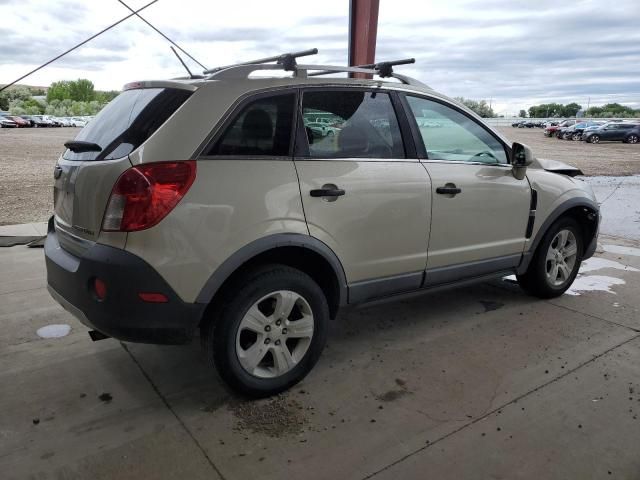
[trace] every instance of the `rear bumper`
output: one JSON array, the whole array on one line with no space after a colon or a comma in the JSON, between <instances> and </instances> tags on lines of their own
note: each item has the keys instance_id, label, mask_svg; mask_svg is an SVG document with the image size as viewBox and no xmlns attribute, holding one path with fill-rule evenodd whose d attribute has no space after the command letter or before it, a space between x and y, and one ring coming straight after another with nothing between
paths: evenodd
<instances>
[{"instance_id":1,"label":"rear bumper","mask_svg":"<svg viewBox=\"0 0 640 480\"><path fill-rule=\"evenodd\" d=\"M103 245L95 244L81 257L74 256L61 248L55 231L49 231L45 245L45 253L48 289L55 300L88 327L115 338L133 342L164 344L180 344L190 342L207 305L183 302L160 275L142 259L126 251ZM148 303L137 297L140 292L162 293L170 300L165 303ZM105 300L99 301L92 290L93 280L97 277L104 281L107 287Z\"/></svg>"}]
</instances>

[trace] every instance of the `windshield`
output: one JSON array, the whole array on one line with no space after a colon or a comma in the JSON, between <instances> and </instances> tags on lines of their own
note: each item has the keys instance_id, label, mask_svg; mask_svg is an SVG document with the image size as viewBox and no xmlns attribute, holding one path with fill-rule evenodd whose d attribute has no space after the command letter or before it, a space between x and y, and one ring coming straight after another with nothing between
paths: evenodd
<instances>
[{"instance_id":1,"label":"windshield","mask_svg":"<svg viewBox=\"0 0 640 480\"><path fill-rule=\"evenodd\" d=\"M166 88L129 89L120 94L111 102L90 122L84 127L76 137L75 141L94 143L100 147L100 151L92 151L74 152L68 149L64 154L64 159L81 161L94 160L107 160L119 158L126 156L150 137L184 102L191 95L190 91Z\"/></svg>"}]
</instances>

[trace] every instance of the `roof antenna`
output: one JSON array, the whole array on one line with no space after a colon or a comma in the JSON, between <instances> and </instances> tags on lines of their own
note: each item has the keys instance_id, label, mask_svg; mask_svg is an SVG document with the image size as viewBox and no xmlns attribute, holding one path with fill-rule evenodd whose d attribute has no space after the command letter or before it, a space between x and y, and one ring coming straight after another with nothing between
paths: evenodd
<instances>
[{"instance_id":1,"label":"roof antenna","mask_svg":"<svg viewBox=\"0 0 640 480\"><path fill-rule=\"evenodd\" d=\"M171 49L175 55L179 60L182 64L188 73L190 78L195 78L195 77L189 69L185 62L183 60L177 52L173 46L170 46Z\"/></svg>"}]
</instances>

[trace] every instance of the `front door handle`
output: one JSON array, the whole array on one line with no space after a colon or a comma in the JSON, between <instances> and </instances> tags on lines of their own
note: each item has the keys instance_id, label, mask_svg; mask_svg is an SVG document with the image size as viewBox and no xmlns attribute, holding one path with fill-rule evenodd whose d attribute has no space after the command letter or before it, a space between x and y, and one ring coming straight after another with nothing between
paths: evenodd
<instances>
[{"instance_id":1,"label":"front door handle","mask_svg":"<svg viewBox=\"0 0 640 480\"><path fill-rule=\"evenodd\" d=\"M319 189L315 189L310 191L311 197L337 197L345 195L345 190L337 188L323 188Z\"/></svg>"},{"instance_id":2,"label":"front door handle","mask_svg":"<svg viewBox=\"0 0 640 480\"><path fill-rule=\"evenodd\" d=\"M444 186L436 188L436 193L441 194L456 195L462 192L461 188L456 187L455 184L449 183Z\"/></svg>"}]
</instances>

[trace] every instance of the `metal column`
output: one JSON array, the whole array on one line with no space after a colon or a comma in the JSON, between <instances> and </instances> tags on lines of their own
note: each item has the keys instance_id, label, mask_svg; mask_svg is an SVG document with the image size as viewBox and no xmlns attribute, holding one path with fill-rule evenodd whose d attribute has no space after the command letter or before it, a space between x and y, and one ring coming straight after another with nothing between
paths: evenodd
<instances>
[{"instance_id":1,"label":"metal column","mask_svg":"<svg viewBox=\"0 0 640 480\"><path fill-rule=\"evenodd\" d=\"M376 46L379 4L379 0L350 0L349 31L349 55L348 60L350 66L375 63L375 50ZM368 75L356 74L357 77L364 78L369 77Z\"/></svg>"}]
</instances>

